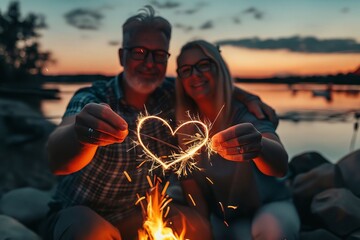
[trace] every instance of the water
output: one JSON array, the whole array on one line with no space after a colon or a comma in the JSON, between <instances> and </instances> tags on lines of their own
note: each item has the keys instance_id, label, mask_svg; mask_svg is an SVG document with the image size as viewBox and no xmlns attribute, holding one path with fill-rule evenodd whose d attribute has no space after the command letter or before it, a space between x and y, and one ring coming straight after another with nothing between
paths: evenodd
<instances>
[{"instance_id":1,"label":"water","mask_svg":"<svg viewBox=\"0 0 360 240\"><path fill-rule=\"evenodd\" d=\"M263 101L274 107L281 118L277 131L283 143L289 154L290 158L305 151L317 151L333 162L335 162L342 157L350 152L351 143L355 141L353 149L360 149L360 137L358 133L354 134L355 112L360 113L360 86L331 86L331 91L327 91L330 87L325 85L305 84L298 84L290 86L286 84L258 84L240 83L239 86L246 90L250 91L259 95ZM89 83L83 84L55 84L49 83L44 86L47 88L59 88L61 92L60 96L62 100L47 100L42 102L42 110L44 114L55 123L59 123L67 104L74 92L81 87L89 86Z\"/></svg>"}]
</instances>

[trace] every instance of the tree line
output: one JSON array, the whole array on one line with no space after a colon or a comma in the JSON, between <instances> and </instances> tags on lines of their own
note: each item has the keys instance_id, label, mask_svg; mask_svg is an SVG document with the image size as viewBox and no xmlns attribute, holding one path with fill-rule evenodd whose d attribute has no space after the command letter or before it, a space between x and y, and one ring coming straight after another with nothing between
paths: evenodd
<instances>
[{"instance_id":1,"label":"tree line","mask_svg":"<svg viewBox=\"0 0 360 240\"><path fill-rule=\"evenodd\" d=\"M4 12L0 11L0 84L24 82L25 81L29 81L33 75L41 75L47 64L55 63L50 51L41 51L39 40L41 36L40 31L47 28L44 15L38 14L30 13L23 17L20 11L20 5L18 1L14 1L9 4L8 9Z\"/></svg>"}]
</instances>

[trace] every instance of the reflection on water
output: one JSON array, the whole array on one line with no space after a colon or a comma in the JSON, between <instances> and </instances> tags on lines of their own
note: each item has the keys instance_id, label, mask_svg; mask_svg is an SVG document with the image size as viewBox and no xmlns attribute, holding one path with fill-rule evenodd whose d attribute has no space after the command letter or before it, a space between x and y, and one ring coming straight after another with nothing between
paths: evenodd
<instances>
[{"instance_id":1,"label":"reflection on water","mask_svg":"<svg viewBox=\"0 0 360 240\"><path fill-rule=\"evenodd\" d=\"M52 121L57 124L60 122L62 115L65 111L67 105L69 101L73 95L75 91L83 87L86 87L91 85L91 83L80 83L74 84L52 83L48 83L44 85L43 84L43 88L49 89L53 88L57 88L61 91L59 95L61 99L59 100L46 100L42 102L42 106L41 107L43 114L47 117Z\"/></svg>"},{"instance_id":2,"label":"reflection on water","mask_svg":"<svg viewBox=\"0 0 360 240\"><path fill-rule=\"evenodd\" d=\"M347 85L339 86L331 86L331 91L327 85L305 84L298 84L290 86L286 84L239 84L243 89L259 94L263 101L274 107L281 118L280 124L278 128L278 133L290 156L291 157L305 151L319 151L330 160L336 161L349 152L354 133L354 124L358 119L356 113L360 113L360 86L351 86ZM355 149L360 147L360 139L355 138L355 143L353 147ZM359 138L358 134L354 135ZM331 97L327 97L330 93Z\"/></svg>"},{"instance_id":3,"label":"reflection on water","mask_svg":"<svg viewBox=\"0 0 360 240\"><path fill-rule=\"evenodd\" d=\"M244 89L257 94L267 103L275 108L281 119L278 129L278 133L290 156L291 157L305 151L318 151L331 160L335 161L349 152L350 147L354 132L354 125L356 121L355 114L356 112L360 113L360 86L338 85L331 86L311 84L296 84L292 85L282 84L256 84L242 83L238 85ZM58 124L67 104L74 92L81 87L88 86L91 84L46 84L45 88L59 88L61 92L61 100L47 100L42 103L42 110L47 117ZM357 136L354 147L355 149L360 148L360 136Z\"/></svg>"},{"instance_id":4,"label":"reflection on water","mask_svg":"<svg viewBox=\"0 0 360 240\"><path fill-rule=\"evenodd\" d=\"M264 101L275 107L278 113L285 113L291 111L317 110L338 111L345 111L357 109L358 111L360 108L360 86L338 85L332 86L331 95L331 101L328 100L325 93L328 89L328 85L304 84L296 84L292 85L282 84L250 84L240 83L239 86L252 92L259 94Z\"/></svg>"}]
</instances>

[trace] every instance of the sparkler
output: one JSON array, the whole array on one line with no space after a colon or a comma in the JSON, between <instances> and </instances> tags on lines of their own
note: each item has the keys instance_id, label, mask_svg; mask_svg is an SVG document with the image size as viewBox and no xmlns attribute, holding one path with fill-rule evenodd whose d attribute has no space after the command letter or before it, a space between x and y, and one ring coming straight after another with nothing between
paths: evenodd
<instances>
[{"instance_id":1,"label":"sparkler","mask_svg":"<svg viewBox=\"0 0 360 240\"><path fill-rule=\"evenodd\" d=\"M179 175L183 174L186 175L187 171L192 169L197 168L194 162L188 160L193 160L195 156L201 148L205 146L209 149L210 144L209 137L209 130L208 126L204 123L198 120L191 120L183 123L173 130L169 123L163 119L157 116L141 116L138 120L137 131L138 143L142 148L145 154L148 158L147 160L153 161L153 165L150 171L160 166L164 171L171 168L175 170L175 173ZM180 134L179 130L184 127L191 125L196 127L199 132L192 136L188 135L184 135L188 138L185 144L188 148L184 150L179 146L174 146L159 139L154 138L141 133L141 129L146 122L151 120L161 121L165 127L167 127L172 135ZM179 152L174 152L168 156L162 156L160 157L147 148L146 144L143 142L142 137L144 136L149 137L153 139L161 142L166 145L170 145L171 147L176 148Z\"/></svg>"},{"instance_id":2,"label":"sparkler","mask_svg":"<svg viewBox=\"0 0 360 240\"><path fill-rule=\"evenodd\" d=\"M144 115L139 117L136 131L138 142L134 143L141 146L144 153L147 157L138 167L139 167L146 161L151 161L152 165L149 172L160 166L164 171L168 169L173 169L178 176L187 174L187 170L198 169L196 162L192 161L201 148L205 147L209 155L213 152L209 138L209 134L212 124L202 122L199 120L195 120L189 115L190 120L181 124L174 130L167 121L157 116ZM166 190L168 186L168 181L162 192L159 191L159 181L154 185L148 175L147 177L148 182L152 190L146 194L146 197L141 197L137 194L138 199L135 204L141 204L145 220L142 229L139 230L139 240L156 240L160 239L165 240L173 240L184 239L185 233L185 226L179 236L168 227L169 223L163 220L169 212L170 208L168 205L172 199L165 195ZM182 134L184 137L184 145L189 148L183 149L179 146L175 146L162 140L142 133L141 130L144 124L150 120L160 121L164 126L168 128L173 136ZM142 137L147 137L153 140L158 141L177 150L168 156L158 156L149 149L143 141ZM198 132L193 135L184 134L180 133L179 129L188 126L193 126ZM195 201L189 193L189 197L192 201L194 206L196 206ZM131 177L125 172L124 172L130 183ZM146 200L147 204L146 209L142 202ZM212 180L207 178L209 182L213 184ZM182 219L184 227L184 219Z\"/></svg>"}]
</instances>

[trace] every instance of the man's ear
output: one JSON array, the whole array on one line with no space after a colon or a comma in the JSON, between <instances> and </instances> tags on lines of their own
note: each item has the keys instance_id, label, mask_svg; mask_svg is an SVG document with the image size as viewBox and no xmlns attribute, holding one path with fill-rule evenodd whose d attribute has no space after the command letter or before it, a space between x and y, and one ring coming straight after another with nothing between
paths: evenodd
<instances>
[{"instance_id":1,"label":"man's ear","mask_svg":"<svg viewBox=\"0 0 360 240\"><path fill-rule=\"evenodd\" d=\"M118 54L120 65L123 66L123 60L124 62L123 57L123 48L119 48L118 50Z\"/></svg>"}]
</instances>

